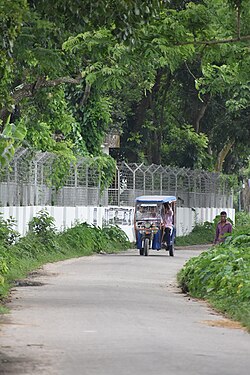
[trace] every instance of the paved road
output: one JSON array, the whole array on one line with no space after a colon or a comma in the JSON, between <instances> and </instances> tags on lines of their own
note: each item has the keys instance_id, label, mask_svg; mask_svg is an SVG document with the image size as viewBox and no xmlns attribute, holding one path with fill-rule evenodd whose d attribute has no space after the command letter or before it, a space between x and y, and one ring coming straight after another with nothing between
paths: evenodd
<instances>
[{"instance_id":1,"label":"paved road","mask_svg":"<svg viewBox=\"0 0 250 375\"><path fill-rule=\"evenodd\" d=\"M138 257L136 249L117 255L97 255L46 265L34 280L44 284L40 286L19 287L12 293L11 314L1 318L0 333L0 375L42 375L185 375L222 375L249 374L250 362L250 335L242 329L235 329L226 327L227 320L214 312L204 303L192 299L180 293L176 286L175 275L188 258L199 254L199 249L178 250L175 257L169 257L163 251L154 253L147 257Z\"/></svg>"}]
</instances>

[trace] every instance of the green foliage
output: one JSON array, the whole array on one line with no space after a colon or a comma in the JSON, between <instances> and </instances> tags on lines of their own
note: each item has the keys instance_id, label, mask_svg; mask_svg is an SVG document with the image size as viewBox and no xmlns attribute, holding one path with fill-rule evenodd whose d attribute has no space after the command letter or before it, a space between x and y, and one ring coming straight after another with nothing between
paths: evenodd
<instances>
[{"instance_id":1,"label":"green foliage","mask_svg":"<svg viewBox=\"0 0 250 375\"><path fill-rule=\"evenodd\" d=\"M162 146L162 162L165 164L172 165L181 166L194 169L197 168L201 168L204 162L207 157L207 153L208 139L206 135L201 133L197 134L192 126L188 126L186 125L181 128L173 127L166 135L166 142Z\"/></svg>"},{"instance_id":2,"label":"green foliage","mask_svg":"<svg viewBox=\"0 0 250 375\"><path fill-rule=\"evenodd\" d=\"M19 236L19 234L14 228L16 225L16 220L11 217L5 220L6 219L3 219L1 212L0 215L0 242L6 246L11 245L15 243Z\"/></svg>"},{"instance_id":3,"label":"green foliage","mask_svg":"<svg viewBox=\"0 0 250 375\"><path fill-rule=\"evenodd\" d=\"M96 184L100 183L100 189L102 193L104 191L103 190L108 188L111 184L115 175L116 169L116 163L114 159L108 155L104 154L102 154L102 155L94 157L90 158L92 157L87 158L87 161L90 168L92 168L96 169L96 173L93 177L93 182L94 180Z\"/></svg>"},{"instance_id":4,"label":"green foliage","mask_svg":"<svg viewBox=\"0 0 250 375\"><path fill-rule=\"evenodd\" d=\"M249 225L246 232L241 228L242 235L235 232L227 239L225 243L217 246L188 261L182 270L178 274L178 280L181 287L185 292L189 292L192 296L206 299L212 303L212 305L224 312L229 316L240 321L250 329L250 317L249 313L250 309L249 300L250 302L250 244Z\"/></svg>"},{"instance_id":5,"label":"green foliage","mask_svg":"<svg viewBox=\"0 0 250 375\"><path fill-rule=\"evenodd\" d=\"M237 230L239 228L243 228L247 226L250 226L250 214L242 211L243 212L237 212L236 215L235 220ZM250 231L249 232L250 234Z\"/></svg>"},{"instance_id":6,"label":"green foliage","mask_svg":"<svg viewBox=\"0 0 250 375\"><path fill-rule=\"evenodd\" d=\"M9 118L0 137L0 167L2 167L6 166L10 162L13 157L16 150L22 143L27 133L27 131L26 127L21 120L18 125L13 124L9 122ZM0 119L0 126L2 122Z\"/></svg>"},{"instance_id":7,"label":"green foliage","mask_svg":"<svg viewBox=\"0 0 250 375\"><path fill-rule=\"evenodd\" d=\"M249 35L250 14L247 0L185 1L111 1L103 0L72 3L68 0L50 1L2 0L0 7L0 43L2 47L0 54L0 111L2 139L0 139L0 156L4 155L2 163L7 163L20 143L42 151L57 152L58 143L62 143L60 155L65 151L67 161L58 167L56 162L57 175L53 183L58 189L65 179L69 163L76 154L98 156L105 133L114 127L123 133L124 157L133 162L141 156L145 161L211 169L215 168L217 159L227 142L233 145L224 157L223 169L230 172L242 167L249 153L247 141L249 137L249 49L247 40L235 43L207 44L203 41L235 38L238 34L236 18L239 9L241 18L241 35ZM13 126L10 134L8 122L9 113ZM171 145L166 136L169 132L174 140ZM16 137L15 128L21 133ZM185 123L191 126L187 130Z\"/></svg>"},{"instance_id":8,"label":"green foliage","mask_svg":"<svg viewBox=\"0 0 250 375\"><path fill-rule=\"evenodd\" d=\"M14 76L14 65L13 52L14 44L22 26L22 22L27 10L27 0L1 0L0 9L0 80L0 110L5 106L10 109L12 102L10 95L10 86Z\"/></svg>"},{"instance_id":9,"label":"green foliage","mask_svg":"<svg viewBox=\"0 0 250 375\"><path fill-rule=\"evenodd\" d=\"M53 18L53 19L57 26L65 27L66 30L71 29L73 34L79 33L83 27L88 30L94 27L99 28L105 26L112 26L114 34L118 35L121 40L131 39L131 36L135 38L137 28L140 24L144 24L148 22L150 18L155 16L163 9L163 5L162 1L156 0L149 0L145 1L139 0L131 1L121 0L117 1L103 0L98 0L94 3L90 0L86 0L83 2L73 3L67 0L58 0L54 3L48 0L36 0L32 2L35 9L46 14L48 18Z\"/></svg>"},{"instance_id":10,"label":"green foliage","mask_svg":"<svg viewBox=\"0 0 250 375\"><path fill-rule=\"evenodd\" d=\"M80 223L82 224L78 224L72 228L67 230L60 235L59 240L63 247L67 246L68 247L73 249L77 247L78 249L78 253L85 252L87 251L88 253L104 251L107 252L113 252L118 250L127 249L129 246L129 242L127 237L123 231L118 227L105 227L102 229L95 227L89 225L85 223Z\"/></svg>"},{"instance_id":11,"label":"green foliage","mask_svg":"<svg viewBox=\"0 0 250 375\"><path fill-rule=\"evenodd\" d=\"M29 231L39 237L39 240L44 243L49 242L54 236L56 232L55 223L55 221L53 217L49 215L48 211L46 209L42 209L44 210L39 211L36 216L35 215L29 223Z\"/></svg>"},{"instance_id":12,"label":"green foliage","mask_svg":"<svg viewBox=\"0 0 250 375\"><path fill-rule=\"evenodd\" d=\"M73 151L71 149L71 145L64 143L58 143L55 148L53 153L55 157L54 158L52 165L51 172L48 180L47 181L48 185L56 188L56 190L60 188L64 185L66 180L70 173L70 167L76 162L76 158L74 155Z\"/></svg>"},{"instance_id":13,"label":"green foliage","mask_svg":"<svg viewBox=\"0 0 250 375\"><path fill-rule=\"evenodd\" d=\"M86 143L86 146L90 155L97 156L100 152L101 146L104 140L104 136L108 129L108 127L112 121L111 114L110 101L108 97L96 97L88 103L82 115L82 120L81 124L82 128L81 134Z\"/></svg>"},{"instance_id":14,"label":"green foliage","mask_svg":"<svg viewBox=\"0 0 250 375\"><path fill-rule=\"evenodd\" d=\"M1 293L1 289L4 285L5 281L4 277L8 272L9 269L7 265L6 261L1 255L1 249L0 252L0 295Z\"/></svg>"},{"instance_id":15,"label":"green foliage","mask_svg":"<svg viewBox=\"0 0 250 375\"><path fill-rule=\"evenodd\" d=\"M214 239L215 235L215 223L205 222L202 224L196 224L192 230L188 235L181 236L177 236L176 241L176 245L179 246L184 246L200 244L205 244L212 243Z\"/></svg>"},{"instance_id":16,"label":"green foliage","mask_svg":"<svg viewBox=\"0 0 250 375\"><path fill-rule=\"evenodd\" d=\"M124 232L116 225L110 225L112 226L107 226L103 227L103 232L107 239L111 241L115 241L116 243L125 244L129 245L129 241L127 236L125 232Z\"/></svg>"}]
</instances>

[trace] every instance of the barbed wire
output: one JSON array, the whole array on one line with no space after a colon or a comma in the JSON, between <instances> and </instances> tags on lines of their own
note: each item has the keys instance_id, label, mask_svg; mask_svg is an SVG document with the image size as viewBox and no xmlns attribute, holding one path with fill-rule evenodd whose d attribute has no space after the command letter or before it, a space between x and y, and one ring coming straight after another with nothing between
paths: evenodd
<instances>
[{"instance_id":1,"label":"barbed wire","mask_svg":"<svg viewBox=\"0 0 250 375\"><path fill-rule=\"evenodd\" d=\"M86 158L82 157L75 163L71 165L68 176L63 187L58 190L49 183L53 168L53 163L56 157L53 153L45 152L34 153L27 149L19 149L8 166L1 170L0 177L0 202L1 206L28 205L60 205L64 206L91 205L114 205L133 206L136 197L140 195L175 195L178 199L178 205L186 207L233 207L232 191L229 179L225 176L218 173L151 164L151 165L124 162L116 166L116 174L110 187L101 193L98 177L98 168Z\"/></svg>"}]
</instances>

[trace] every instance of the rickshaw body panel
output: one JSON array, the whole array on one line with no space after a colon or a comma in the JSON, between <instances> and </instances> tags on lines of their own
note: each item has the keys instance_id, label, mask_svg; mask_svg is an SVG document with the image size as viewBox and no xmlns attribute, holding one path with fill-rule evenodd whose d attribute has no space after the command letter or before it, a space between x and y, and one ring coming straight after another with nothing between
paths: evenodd
<instances>
[{"instance_id":1,"label":"rickshaw body panel","mask_svg":"<svg viewBox=\"0 0 250 375\"><path fill-rule=\"evenodd\" d=\"M162 212L163 204L168 202L172 203L176 202L176 196L168 196L154 195L150 196L146 195L144 196L140 196L136 198L135 213L135 220L136 242L136 246L140 251L143 247L145 238L150 238L150 249L156 250L160 250L162 247L162 233L161 228L162 216ZM173 225L170 236L170 244L172 247L174 243L175 233L175 226ZM150 210L152 213L154 209L154 217L150 215ZM148 212L141 212L144 208Z\"/></svg>"}]
</instances>

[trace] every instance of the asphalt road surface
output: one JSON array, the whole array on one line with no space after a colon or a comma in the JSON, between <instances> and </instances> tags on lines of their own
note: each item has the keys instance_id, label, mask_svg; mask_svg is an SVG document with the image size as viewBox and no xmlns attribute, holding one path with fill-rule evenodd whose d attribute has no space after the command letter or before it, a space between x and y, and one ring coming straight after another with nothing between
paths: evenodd
<instances>
[{"instance_id":1,"label":"asphalt road surface","mask_svg":"<svg viewBox=\"0 0 250 375\"><path fill-rule=\"evenodd\" d=\"M132 250L116 255L98 255L70 260L47 265L37 272L29 282L34 286L19 286L12 291L11 313L0 318L0 375L42 375L185 375L244 375L250 373L250 335L243 329L212 310L206 303L192 299L180 292L176 285L176 274L188 258L199 254L200 250L197 248L176 250L175 257L169 257L165 251L156 252L152 251L148 257L138 255L137 250Z\"/></svg>"}]
</instances>

